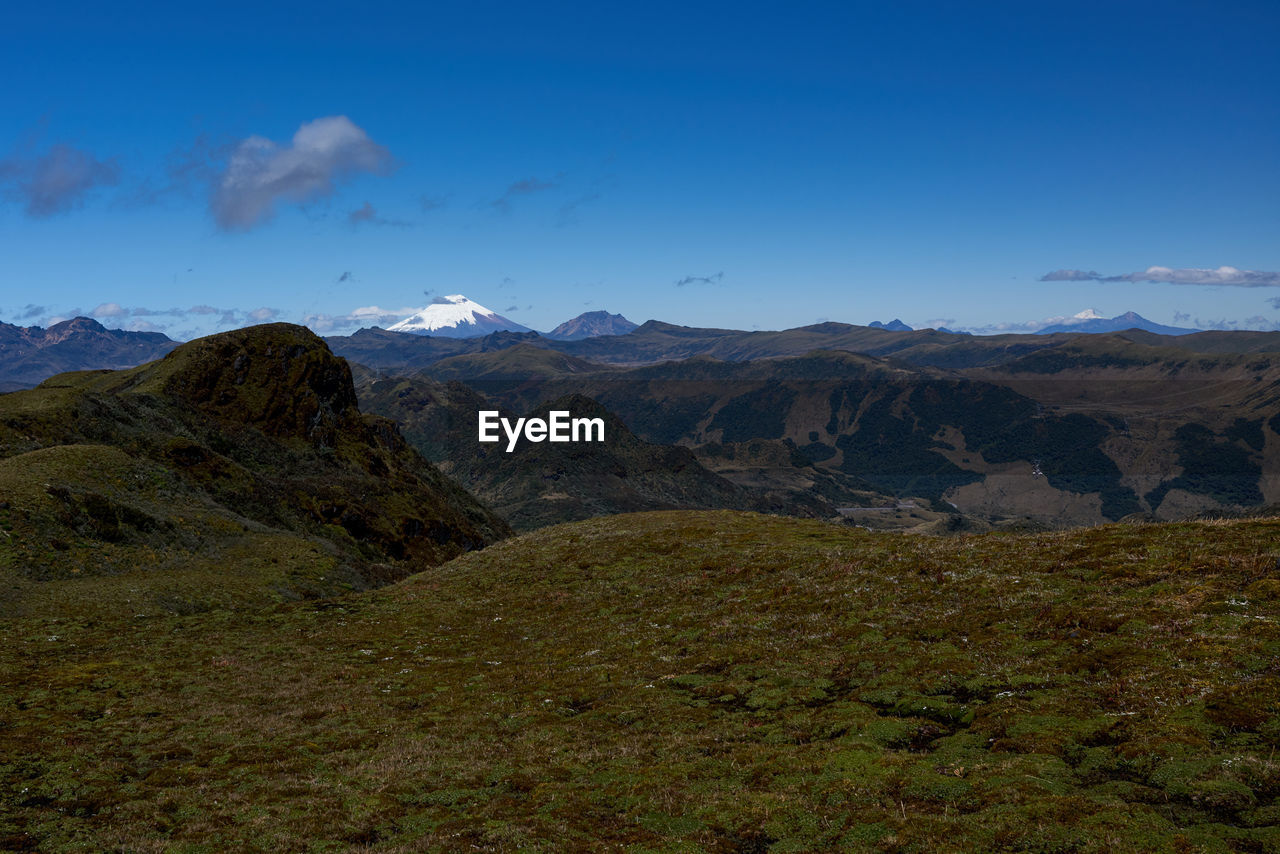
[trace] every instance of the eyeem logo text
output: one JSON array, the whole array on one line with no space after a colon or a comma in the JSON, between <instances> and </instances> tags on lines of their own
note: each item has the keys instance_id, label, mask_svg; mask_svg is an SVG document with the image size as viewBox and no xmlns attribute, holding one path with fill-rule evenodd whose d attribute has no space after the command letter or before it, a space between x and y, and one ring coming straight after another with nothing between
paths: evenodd
<instances>
[{"instance_id":1,"label":"eyeem logo text","mask_svg":"<svg viewBox=\"0 0 1280 854\"><path fill-rule=\"evenodd\" d=\"M544 441L557 442L604 442L604 422L602 418L573 418L570 412L563 410L551 410L548 418L517 418L513 424L510 419L501 416L498 410L480 410L478 414L478 436L481 443L500 443L499 427L507 439L506 453L512 452L521 436L528 441L536 443Z\"/></svg>"}]
</instances>

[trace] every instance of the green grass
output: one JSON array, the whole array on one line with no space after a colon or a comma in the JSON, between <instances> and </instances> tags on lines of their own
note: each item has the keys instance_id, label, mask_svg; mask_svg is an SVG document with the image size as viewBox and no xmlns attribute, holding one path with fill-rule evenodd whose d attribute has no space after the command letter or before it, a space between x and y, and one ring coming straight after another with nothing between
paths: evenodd
<instances>
[{"instance_id":1,"label":"green grass","mask_svg":"<svg viewBox=\"0 0 1280 854\"><path fill-rule=\"evenodd\" d=\"M915 538L749 514L673 512L619 516L547 529L489 547L373 593L254 611L116 618L8 619L0 657L0 848L58 851L566 851L1280 851L1280 635L1275 520L1104 527L1074 532Z\"/></svg>"}]
</instances>

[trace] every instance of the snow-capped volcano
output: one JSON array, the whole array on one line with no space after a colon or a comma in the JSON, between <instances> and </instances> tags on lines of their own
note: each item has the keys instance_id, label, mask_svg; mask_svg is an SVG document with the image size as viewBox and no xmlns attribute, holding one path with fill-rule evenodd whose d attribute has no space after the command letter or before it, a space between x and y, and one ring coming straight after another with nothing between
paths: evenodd
<instances>
[{"instance_id":1,"label":"snow-capped volcano","mask_svg":"<svg viewBox=\"0 0 1280 854\"><path fill-rule=\"evenodd\" d=\"M529 332L529 328L510 320L460 294L434 298L432 303L411 316L388 327L389 331L402 332L414 334L459 338L477 337L500 331Z\"/></svg>"}]
</instances>

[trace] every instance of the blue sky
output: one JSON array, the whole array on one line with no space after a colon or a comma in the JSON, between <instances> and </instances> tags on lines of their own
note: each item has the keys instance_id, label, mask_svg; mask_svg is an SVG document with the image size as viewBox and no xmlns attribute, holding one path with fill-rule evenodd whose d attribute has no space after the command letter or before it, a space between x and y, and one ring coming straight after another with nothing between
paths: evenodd
<instances>
[{"instance_id":1,"label":"blue sky","mask_svg":"<svg viewBox=\"0 0 1280 854\"><path fill-rule=\"evenodd\" d=\"M0 252L6 260L0 320L31 326L84 312L113 327L161 330L179 339L268 319L304 322L327 334L390 322L442 294L462 293L530 327L544 330L587 309L698 326L775 329L828 320L1019 330L1088 308L1185 326L1280 329L1280 5L1267 2L903 2L889 3L612 3L236 4L35 4L9 11L0 34L0 77L7 85L0 121Z\"/></svg>"}]
</instances>

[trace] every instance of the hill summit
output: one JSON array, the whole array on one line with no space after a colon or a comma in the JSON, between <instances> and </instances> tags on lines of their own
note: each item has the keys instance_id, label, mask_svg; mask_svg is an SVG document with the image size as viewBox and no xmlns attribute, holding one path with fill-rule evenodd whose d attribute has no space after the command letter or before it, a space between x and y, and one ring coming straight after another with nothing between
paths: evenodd
<instances>
[{"instance_id":1,"label":"hill summit","mask_svg":"<svg viewBox=\"0 0 1280 854\"><path fill-rule=\"evenodd\" d=\"M639 327L620 314L611 314L602 310L584 313L559 325L548 333L546 337L558 340L574 340L602 336L623 335Z\"/></svg>"},{"instance_id":2,"label":"hill summit","mask_svg":"<svg viewBox=\"0 0 1280 854\"><path fill-rule=\"evenodd\" d=\"M159 361L122 371L84 371L54 376L36 388L0 396L0 491L5 497L6 555L0 562L0 584L11 593L0 605L0 614L40 613L52 602L71 599L90 612L141 607L182 612L249 605L379 586L504 537L511 529L407 445L392 421L359 412L349 366L306 328L282 323L245 328L187 342Z\"/></svg>"}]
</instances>

